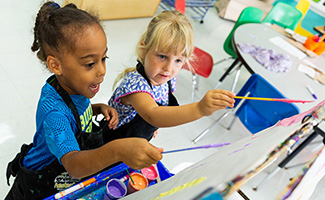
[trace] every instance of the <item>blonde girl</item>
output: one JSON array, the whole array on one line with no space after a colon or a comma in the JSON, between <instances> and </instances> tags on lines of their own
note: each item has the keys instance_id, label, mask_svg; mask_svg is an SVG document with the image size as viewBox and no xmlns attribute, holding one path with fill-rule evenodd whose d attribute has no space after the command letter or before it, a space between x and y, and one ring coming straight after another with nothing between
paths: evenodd
<instances>
[{"instance_id":1,"label":"blonde girl","mask_svg":"<svg viewBox=\"0 0 325 200\"><path fill-rule=\"evenodd\" d=\"M211 90L198 102L180 106L179 107L176 99L173 94L176 88L177 75L184 64L189 62L192 57L194 46L194 35L192 25L184 15L177 11L164 11L153 18L148 25L147 29L138 42L136 50L138 57L138 63L136 68L132 68L126 69L118 79L122 78L120 85L116 88L107 104L117 109L119 120L116 130L109 130L110 140L128 137L141 137L150 140L159 127L171 127L187 123L212 114L217 110L233 107L234 101L232 92L224 90Z\"/></svg>"}]
</instances>

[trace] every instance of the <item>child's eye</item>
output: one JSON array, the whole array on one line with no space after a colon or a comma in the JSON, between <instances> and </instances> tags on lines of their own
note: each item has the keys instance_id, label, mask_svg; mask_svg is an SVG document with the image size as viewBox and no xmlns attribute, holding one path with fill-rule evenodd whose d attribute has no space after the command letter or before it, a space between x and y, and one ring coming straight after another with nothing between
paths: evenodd
<instances>
[{"instance_id":1,"label":"child's eye","mask_svg":"<svg viewBox=\"0 0 325 200\"><path fill-rule=\"evenodd\" d=\"M159 55L157 56L161 59L166 59L166 56L164 55Z\"/></svg>"},{"instance_id":2,"label":"child's eye","mask_svg":"<svg viewBox=\"0 0 325 200\"><path fill-rule=\"evenodd\" d=\"M106 60L110 57L106 56L102 58L102 62L106 61Z\"/></svg>"},{"instance_id":3,"label":"child's eye","mask_svg":"<svg viewBox=\"0 0 325 200\"><path fill-rule=\"evenodd\" d=\"M182 63L184 61L180 59L176 59L177 64L178 63Z\"/></svg>"},{"instance_id":4,"label":"child's eye","mask_svg":"<svg viewBox=\"0 0 325 200\"><path fill-rule=\"evenodd\" d=\"M94 63L90 63L85 65L87 66L85 67L91 68L96 64Z\"/></svg>"}]
</instances>

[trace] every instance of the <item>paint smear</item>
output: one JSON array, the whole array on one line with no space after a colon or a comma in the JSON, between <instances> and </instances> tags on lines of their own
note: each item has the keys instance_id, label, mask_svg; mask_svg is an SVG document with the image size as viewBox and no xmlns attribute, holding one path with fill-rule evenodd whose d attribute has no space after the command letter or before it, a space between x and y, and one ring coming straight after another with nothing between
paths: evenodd
<instances>
[{"instance_id":1,"label":"paint smear","mask_svg":"<svg viewBox=\"0 0 325 200\"><path fill-rule=\"evenodd\" d=\"M259 136L259 135L255 135L250 138L253 139L260 137Z\"/></svg>"},{"instance_id":2,"label":"paint smear","mask_svg":"<svg viewBox=\"0 0 325 200\"><path fill-rule=\"evenodd\" d=\"M251 145L251 143L248 143L244 145L244 147L236 150L231 153L227 154L230 155L231 155L245 149L247 146Z\"/></svg>"},{"instance_id":3,"label":"paint smear","mask_svg":"<svg viewBox=\"0 0 325 200\"><path fill-rule=\"evenodd\" d=\"M184 184L180 186L174 188L164 193L162 193L159 195L160 196L153 199L154 200L158 200L165 196L171 195L175 193L185 189L191 187L195 186L199 184L207 178L208 177L203 177L196 179L190 182Z\"/></svg>"}]
</instances>

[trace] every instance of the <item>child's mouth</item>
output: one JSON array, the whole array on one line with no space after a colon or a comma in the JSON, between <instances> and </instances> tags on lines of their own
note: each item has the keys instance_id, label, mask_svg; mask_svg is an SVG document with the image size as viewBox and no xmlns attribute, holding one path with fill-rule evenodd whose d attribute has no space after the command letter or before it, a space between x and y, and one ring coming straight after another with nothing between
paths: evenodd
<instances>
[{"instance_id":1,"label":"child's mouth","mask_svg":"<svg viewBox=\"0 0 325 200\"><path fill-rule=\"evenodd\" d=\"M96 94L99 90L100 86L100 84L93 84L95 85L91 85L90 88L91 91Z\"/></svg>"},{"instance_id":2,"label":"child's mouth","mask_svg":"<svg viewBox=\"0 0 325 200\"><path fill-rule=\"evenodd\" d=\"M165 79L169 77L168 75L160 74L161 77Z\"/></svg>"}]
</instances>

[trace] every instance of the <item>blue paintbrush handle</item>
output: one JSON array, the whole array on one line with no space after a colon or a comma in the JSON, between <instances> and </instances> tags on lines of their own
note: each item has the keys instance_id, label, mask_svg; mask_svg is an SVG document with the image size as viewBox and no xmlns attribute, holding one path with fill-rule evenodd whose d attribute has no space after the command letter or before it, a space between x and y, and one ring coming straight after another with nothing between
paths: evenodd
<instances>
[{"instance_id":1,"label":"blue paintbrush handle","mask_svg":"<svg viewBox=\"0 0 325 200\"><path fill-rule=\"evenodd\" d=\"M174 150L166 151L162 152L162 154L171 153L185 151L197 149L208 148L215 148L220 147L231 144L229 143L221 143L219 144L213 144L201 146L188 148Z\"/></svg>"}]
</instances>

